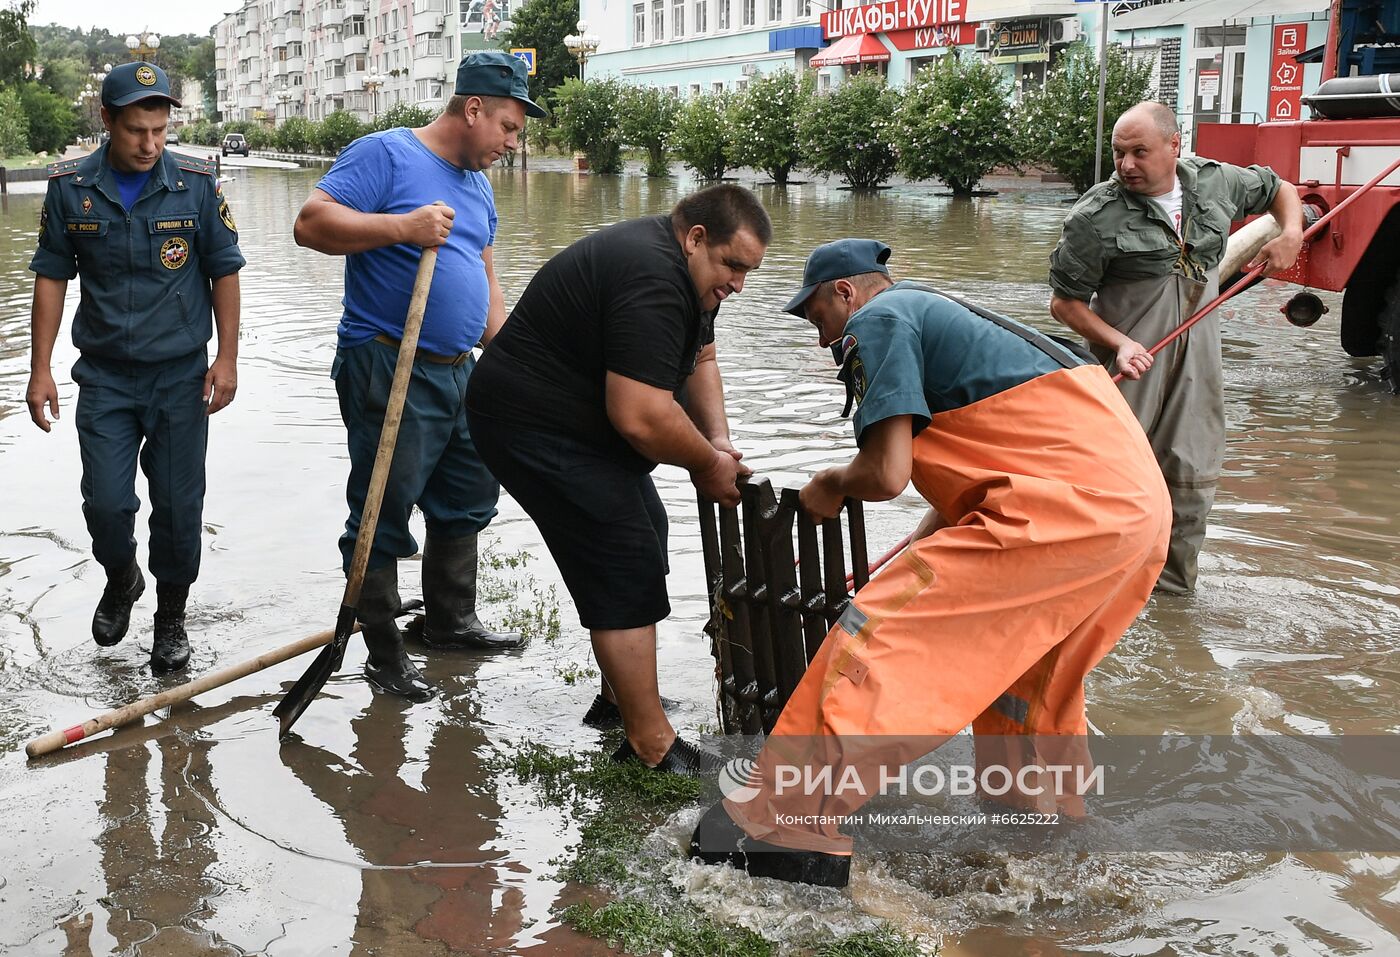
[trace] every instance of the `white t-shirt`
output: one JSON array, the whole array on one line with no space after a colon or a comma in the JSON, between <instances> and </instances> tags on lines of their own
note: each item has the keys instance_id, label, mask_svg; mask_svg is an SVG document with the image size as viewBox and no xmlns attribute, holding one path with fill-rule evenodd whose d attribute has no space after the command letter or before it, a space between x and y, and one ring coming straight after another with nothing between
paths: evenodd
<instances>
[{"instance_id":1,"label":"white t-shirt","mask_svg":"<svg viewBox=\"0 0 1400 957\"><path fill-rule=\"evenodd\" d=\"M1183 193L1180 178L1174 178L1173 188L1169 193L1156 196L1147 197L1157 204L1176 231L1180 236L1183 201Z\"/></svg>"}]
</instances>

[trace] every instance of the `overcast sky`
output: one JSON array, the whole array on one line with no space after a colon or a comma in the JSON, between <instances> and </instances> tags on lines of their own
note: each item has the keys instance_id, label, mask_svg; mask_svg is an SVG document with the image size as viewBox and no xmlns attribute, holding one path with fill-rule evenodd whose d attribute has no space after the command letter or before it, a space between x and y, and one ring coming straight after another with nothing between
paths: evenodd
<instances>
[{"instance_id":1,"label":"overcast sky","mask_svg":"<svg viewBox=\"0 0 1400 957\"><path fill-rule=\"evenodd\" d=\"M83 28L102 27L115 34L130 34L148 30L160 35L190 33L202 36L226 13L241 6L238 0L107 0L39 0L29 20L33 24L57 24L62 26Z\"/></svg>"}]
</instances>

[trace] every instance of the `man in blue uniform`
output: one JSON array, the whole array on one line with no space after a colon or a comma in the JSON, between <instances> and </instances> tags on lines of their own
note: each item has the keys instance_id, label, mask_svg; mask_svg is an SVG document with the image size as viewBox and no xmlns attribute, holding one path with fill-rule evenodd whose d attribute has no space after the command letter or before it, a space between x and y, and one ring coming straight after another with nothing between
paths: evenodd
<instances>
[{"instance_id":1,"label":"man in blue uniform","mask_svg":"<svg viewBox=\"0 0 1400 957\"><path fill-rule=\"evenodd\" d=\"M478 455L467 426L464 401L474 362L471 349L488 341L505 320L504 300L494 274L492 252L497 222L492 189L482 171L517 144L527 116L547 115L528 98L526 68L521 60L493 50L471 54L460 63L454 92L442 114L425 128L395 128L350 143L304 205L294 226L297 243L330 255L346 255L344 312L338 331L339 347L332 371L347 432L351 467L346 496L351 511L339 543L347 573L361 520L421 248L438 247L438 255L394 457L357 610L368 649L367 678L380 689L420 702L436 693L407 656L394 617L398 609L397 560L417 553L408 522L415 504L424 512L427 533L421 568L426 614L420 623L424 643L434 648L491 650L519 646L521 636L491 633L476 616L477 535L495 515L499 486Z\"/></svg>"},{"instance_id":2,"label":"man in blue uniform","mask_svg":"<svg viewBox=\"0 0 1400 957\"><path fill-rule=\"evenodd\" d=\"M132 606L146 588L136 557L133 521L140 504L134 486L138 459L147 478L152 505L149 568L158 585L151 666L157 674L184 668L190 651L184 625L187 594L199 571L208 417L228 405L235 397L241 256L233 218L215 180L212 163L163 151L170 107L179 105L161 68L142 62L116 66L103 82L101 115L111 139L90 156L50 167L49 188L40 219L38 247L29 268L36 274L32 312L31 374L26 397L32 420L47 433L59 415L58 391L50 368L68 281L81 276L81 297L73 322L73 339L81 354L71 373L79 386L76 419L83 470L83 506L95 557L107 573L107 584L92 620L92 634L99 646L115 645L127 634ZM218 355L211 366L205 348L217 326Z\"/></svg>"}]
</instances>

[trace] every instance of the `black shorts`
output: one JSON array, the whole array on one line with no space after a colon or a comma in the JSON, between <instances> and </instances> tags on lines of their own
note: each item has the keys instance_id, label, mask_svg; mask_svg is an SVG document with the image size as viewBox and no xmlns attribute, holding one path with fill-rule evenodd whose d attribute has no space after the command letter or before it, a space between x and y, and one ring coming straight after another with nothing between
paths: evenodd
<instances>
[{"instance_id":1,"label":"black shorts","mask_svg":"<svg viewBox=\"0 0 1400 957\"><path fill-rule=\"evenodd\" d=\"M670 614L665 578L668 573L666 513L649 474L628 470L568 435L523 428L468 409L469 430L478 452L495 477L537 525L561 573L583 626L590 629L631 629L655 624Z\"/></svg>"}]
</instances>

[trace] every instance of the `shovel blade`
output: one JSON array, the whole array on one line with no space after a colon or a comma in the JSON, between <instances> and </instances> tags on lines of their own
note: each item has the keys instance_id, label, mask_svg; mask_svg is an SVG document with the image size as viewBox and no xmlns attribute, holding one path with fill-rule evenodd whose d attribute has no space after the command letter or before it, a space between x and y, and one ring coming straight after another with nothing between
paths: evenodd
<instances>
[{"instance_id":1,"label":"shovel blade","mask_svg":"<svg viewBox=\"0 0 1400 957\"><path fill-rule=\"evenodd\" d=\"M292 687L273 711L279 722L279 738L285 738L292 726L315 698L337 668L339 661L343 656L343 641L338 639L321 649L310 666Z\"/></svg>"}]
</instances>

